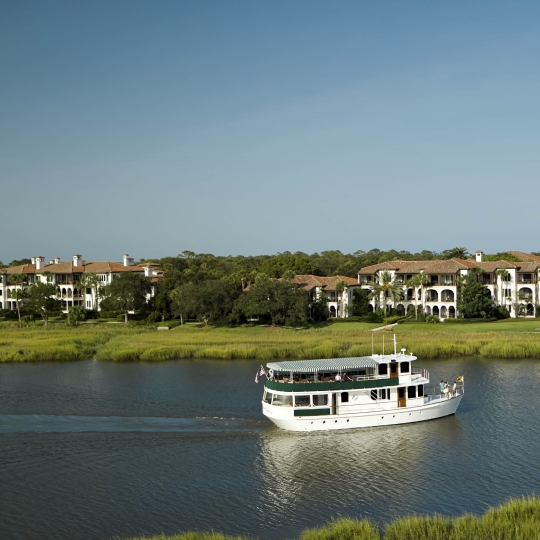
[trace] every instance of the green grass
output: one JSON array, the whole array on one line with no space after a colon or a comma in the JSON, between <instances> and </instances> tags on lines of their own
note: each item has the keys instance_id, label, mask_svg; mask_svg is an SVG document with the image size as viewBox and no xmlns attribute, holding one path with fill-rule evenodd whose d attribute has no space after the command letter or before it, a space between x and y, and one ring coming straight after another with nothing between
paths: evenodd
<instances>
[{"instance_id":1,"label":"green grass","mask_svg":"<svg viewBox=\"0 0 540 540\"><path fill-rule=\"evenodd\" d=\"M469 514L454 518L445 517L440 515L428 516L412 516L399 519L386 525L381 535L373 524L367 520L356 520L349 518L341 518L319 528L309 529L301 533L299 540L538 540L540 536L540 498L532 496L519 499L511 499L506 503L496 508L489 509L484 515L479 517ZM208 533L186 532L171 536L162 535L149 537L139 537L139 540L243 540L238 537L223 536L216 533Z\"/></svg>"},{"instance_id":2,"label":"green grass","mask_svg":"<svg viewBox=\"0 0 540 540\"><path fill-rule=\"evenodd\" d=\"M303 359L358 356L370 355L372 350L372 334L368 329L378 326L364 323L340 323L314 326L306 329L259 327L202 327L195 325L178 326L167 331L158 331L152 326L128 326L113 324L86 324L75 327L57 324L45 328L34 326L20 328L9 323L0 325L0 362L17 362L57 360L62 361L79 360L93 357L106 361L156 361L189 358L228 359L258 359L262 361L287 358ZM399 348L404 347L421 359L472 356L491 358L540 358L540 321L519 320L462 325L428 324L406 324L392 327L397 335ZM382 331L375 334L375 353L381 353L383 336L386 342L385 353L392 352L391 332Z\"/></svg>"}]
</instances>

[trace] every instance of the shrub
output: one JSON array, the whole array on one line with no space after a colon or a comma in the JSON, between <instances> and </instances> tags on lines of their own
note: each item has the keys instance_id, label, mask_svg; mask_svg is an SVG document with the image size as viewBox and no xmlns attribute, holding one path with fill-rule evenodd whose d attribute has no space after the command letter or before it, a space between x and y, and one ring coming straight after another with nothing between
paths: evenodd
<instances>
[{"instance_id":1,"label":"shrub","mask_svg":"<svg viewBox=\"0 0 540 540\"><path fill-rule=\"evenodd\" d=\"M444 323L446 324L450 323L451 324L470 324L479 323L492 322L497 320L496 318L492 317L490 318L472 318L468 319L458 318L449 318L445 319Z\"/></svg>"},{"instance_id":2,"label":"shrub","mask_svg":"<svg viewBox=\"0 0 540 540\"><path fill-rule=\"evenodd\" d=\"M115 311L100 311L99 313L99 317L102 318L115 318L118 316L119 312Z\"/></svg>"},{"instance_id":3,"label":"shrub","mask_svg":"<svg viewBox=\"0 0 540 540\"><path fill-rule=\"evenodd\" d=\"M503 306L499 306L495 308L494 313L494 317L499 320L504 319L510 318L510 314L507 308Z\"/></svg>"},{"instance_id":4,"label":"shrub","mask_svg":"<svg viewBox=\"0 0 540 540\"><path fill-rule=\"evenodd\" d=\"M428 323L439 323L441 322L439 317L434 315L431 315L427 316L425 321Z\"/></svg>"}]
</instances>

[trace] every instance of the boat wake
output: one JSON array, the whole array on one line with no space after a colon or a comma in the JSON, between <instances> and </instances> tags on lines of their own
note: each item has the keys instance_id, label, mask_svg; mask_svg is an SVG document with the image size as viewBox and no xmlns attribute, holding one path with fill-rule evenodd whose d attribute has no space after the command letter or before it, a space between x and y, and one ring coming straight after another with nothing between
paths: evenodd
<instances>
[{"instance_id":1,"label":"boat wake","mask_svg":"<svg viewBox=\"0 0 540 540\"><path fill-rule=\"evenodd\" d=\"M15 433L44 433L119 432L179 433L251 432L262 430L266 423L264 420L249 418L205 417L186 418L164 417L85 416L35 415L0 415L0 434Z\"/></svg>"}]
</instances>

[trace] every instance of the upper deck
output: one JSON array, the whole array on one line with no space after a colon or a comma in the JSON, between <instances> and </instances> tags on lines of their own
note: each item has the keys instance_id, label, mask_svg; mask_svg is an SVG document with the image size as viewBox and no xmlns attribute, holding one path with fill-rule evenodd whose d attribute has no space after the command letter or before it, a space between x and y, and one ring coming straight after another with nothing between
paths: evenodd
<instances>
[{"instance_id":1,"label":"upper deck","mask_svg":"<svg viewBox=\"0 0 540 540\"><path fill-rule=\"evenodd\" d=\"M424 370L412 368L411 362L418 358L404 352L387 355L375 355L364 357L341 358L275 362L267 363L268 371L265 385L270 389L288 392L307 392L331 390L344 390L374 388L385 386L399 386L400 378L417 379L421 378L428 382L429 375Z\"/></svg>"}]
</instances>

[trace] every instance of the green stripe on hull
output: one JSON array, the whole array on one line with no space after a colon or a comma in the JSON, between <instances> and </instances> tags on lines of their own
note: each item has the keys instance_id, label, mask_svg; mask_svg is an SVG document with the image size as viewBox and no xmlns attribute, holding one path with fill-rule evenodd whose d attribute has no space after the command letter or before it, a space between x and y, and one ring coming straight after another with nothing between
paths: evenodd
<instances>
[{"instance_id":1,"label":"green stripe on hull","mask_svg":"<svg viewBox=\"0 0 540 540\"><path fill-rule=\"evenodd\" d=\"M289 392L308 392L333 391L375 388L393 386L398 386L399 382L399 378L390 378L386 379L379 379L360 381L321 382L315 383L287 383L279 382L267 379L265 385L267 389Z\"/></svg>"},{"instance_id":2,"label":"green stripe on hull","mask_svg":"<svg viewBox=\"0 0 540 540\"><path fill-rule=\"evenodd\" d=\"M312 409L298 410L294 410L294 415L295 417L304 416L317 416L328 415L330 414L330 410L329 408L327 409Z\"/></svg>"}]
</instances>

